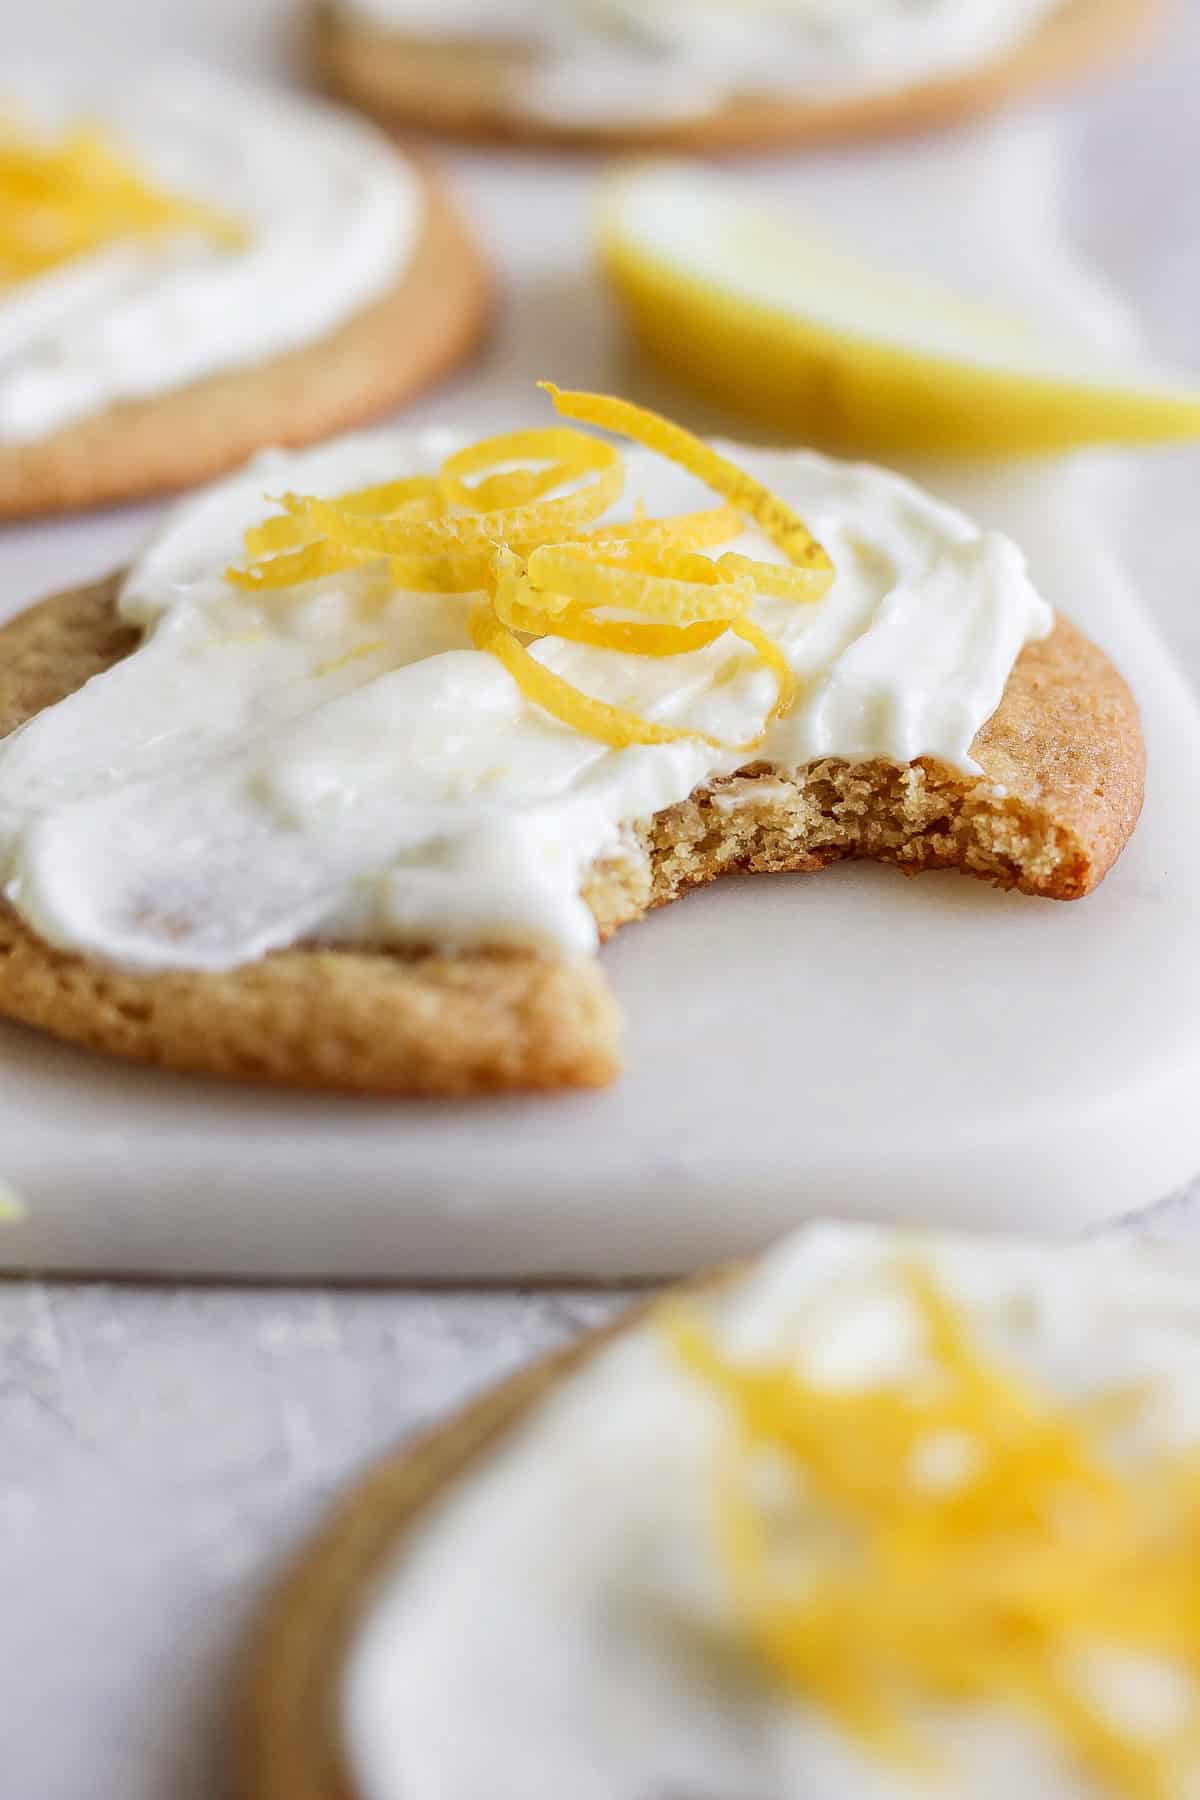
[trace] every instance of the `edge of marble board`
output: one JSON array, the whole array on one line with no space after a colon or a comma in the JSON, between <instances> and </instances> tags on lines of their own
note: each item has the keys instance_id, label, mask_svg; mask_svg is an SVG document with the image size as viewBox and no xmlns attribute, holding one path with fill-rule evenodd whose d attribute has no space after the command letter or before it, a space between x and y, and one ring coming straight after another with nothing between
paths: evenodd
<instances>
[{"instance_id":1,"label":"edge of marble board","mask_svg":"<svg viewBox=\"0 0 1200 1800\"><path fill-rule=\"evenodd\" d=\"M192 1083L150 1072L92 1065L84 1053L38 1040L35 1060L53 1082L56 1066L134 1098L160 1083L159 1123L115 1104L106 1122L55 1134L52 1168L47 1166L48 1132L0 1132L0 1176L28 1206L27 1216L0 1229L0 1268L137 1274L470 1280L655 1277L756 1249L803 1218L822 1212L954 1222L982 1230L1081 1231L1164 1197L1200 1169L1200 1026L1194 1059L1173 1074L1110 1093L1070 1116L1039 1116L1034 1104L1020 1131L943 1143L942 1165L971 1169L970 1187L931 1169L913 1144L899 1154L885 1191L869 1175L874 1151L852 1142L806 1166L802 1183L782 1167L744 1171L736 1182L730 1167L697 1168L665 1156L629 1170L616 1193L607 1177L525 1166L456 1169L451 1135L462 1110L448 1107L442 1152L402 1169L352 1128L380 1115L331 1102L328 1142L289 1138L288 1121L313 1102ZM1099 542L1080 551L1092 560L1089 592L1111 596L1099 630L1154 702L1147 731L1166 757L1200 750L1200 712L1110 553ZM589 1105L551 1096L527 1106L527 1123L545 1107ZM256 1114L279 1121L271 1135L242 1134Z\"/></svg>"}]
</instances>

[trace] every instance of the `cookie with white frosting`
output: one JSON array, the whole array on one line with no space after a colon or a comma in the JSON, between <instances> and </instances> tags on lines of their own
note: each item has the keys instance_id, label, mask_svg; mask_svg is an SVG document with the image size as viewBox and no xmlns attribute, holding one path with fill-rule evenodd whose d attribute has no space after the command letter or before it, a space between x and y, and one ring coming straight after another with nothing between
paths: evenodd
<instances>
[{"instance_id":1,"label":"cookie with white frosting","mask_svg":"<svg viewBox=\"0 0 1200 1800\"><path fill-rule=\"evenodd\" d=\"M432 1791L446 1800L642 1799L646 1795L899 1800L950 1792L964 1800L999 1800L1015 1783L1034 1800L1187 1800L1200 1778L1200 1628L1194 1603L1200 1282L1175 1253L1114 1240L1073 1245L931 1236L870 1226L819 1224L802 1229L753 1267L681 1290L523 1371L381 1465L341 1502L277 1595L257 1637L239 1715L238 1792L270 1800L397 1800Z\"/></svg>"},{"instance_id":2,"label":"cookie with white frosting","mask_svg":"<svg viewBox=\"0 0 1200 1800\"><path fill-rule=\"evenodd\" d=\"M1034 590L1018 548L889 472L812 455L708 446L620 401L559 395L562 410L644 438L632 453L562 426L468 445L444 433L383 432L260 462L177 509L124 576L46 602L0 630L0 855L7 904L0 918L0 1010L70 1038L174 1067L322 1085L425 1093L604 1082L618 1070L618 1020L594 953L611 931L726 870L813 871L844 857L874 857L912 872L949 866L1037 897L1079 899L1101 880L1136 823L1145 760L1136 707L1117 670Z\"/></svg>"},{"instance_id":3,"label":"cookie with white frosting","mask_svg":"<svg viewBox=\"0 0 1200 1800\"><path fill-rule=\"evenodd\" d=\"M1127 44L1157 13L1157 0L819 0L499 0L456 0L435 7L426 0L319 0L311 13L312 59L323 84L388 125L434 127L469 135L540 141L719 149L811 142L934 126L975 115L1078 70Z\"/></svg>"},{"instance_id":4,"label":"cookie with white frosting","mask_svg":"<svg viewBox=\"0 0 1200 1800\"><path fill-rule=\"evenodd\" d=\"M0 82L0 211L0 516L20 516L112 502L198 483L237 466L263 444L308 442L392 408L471 349L486 318L489 286L481 256L443 190L364 121L334 108L210 73L171 66L113 92L101 83L51 70L16 71Z\"/></svg>"}]
</instances>

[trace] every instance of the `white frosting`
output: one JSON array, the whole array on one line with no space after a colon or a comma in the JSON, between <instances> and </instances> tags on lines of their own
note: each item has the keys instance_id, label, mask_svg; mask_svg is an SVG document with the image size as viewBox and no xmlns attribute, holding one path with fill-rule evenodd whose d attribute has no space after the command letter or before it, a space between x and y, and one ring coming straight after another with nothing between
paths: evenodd
<instances>
[{"instance_id":1,"label":"white frosting","mask_svg":"<svg viewBox=\"0 0 1200 1800\"><path fill-rule=\"evenodd\" d=\"M539 1409L508 1446L439 1509L382 1581L345 1666L342 1739L361 1800L478 1800L640 1800L677 1795L715 1800L907 1800L950 1792L959 1800L1105 1800L1027 1716L982 1704L930 1713L922 1724L947 1757L950 1780L931 1787L871 1756L820 1712L774 1694L736 1659L732 1608L714 1547L713 1463L729 1429L716 1400L681 1371L659 1338L644 1329L603 1353ZM1122 1442L1128 1458L1200 1445L1200 1282L1176 1257L1115 1242L1067 1247L962 1239L921 1241L920 1253L990 1352L1065 1399L1147 1387L1143 1408ZM811 1380L828 1387L862 1389L920 1369L918 1325L896 1264L904 1239L875 1227L812 1226L786 1242L712 1312L731 1355L793 1354ZM1081 1686L1131 1729L1164 1732L1196 1696L1175 1664L1081 1644L1070 1665ZM946 1445L929 1447L928 1480L952 1476ZM1200 1770L1177 1799L1197 1800Z\"/></svg>"},{"instance_id":2,"label":"white frosting","mask_svg":"<svg viewBox=\"0 0 1200 1800\"><path fill-rule=\"evenodd\" d=\"M525 110L568 122L615 123L704 116L737 95L791 95L820 101L894 89L971 70L1022 41L1061 0L568 0L349 0L340 4L377 25L441 40L455 37L516 46L534 53L534 63L514 97Z\"/></svg>"},{"instance_id":3,"label":"white frosting","mask_svg":"<svg viewBox=\"0 0 1200 1800\"><path fill-rule=\"evenodd\" d=\"M71 261L42 276L0 291L0 444L33 440L116 401L162 393L219 371L262 360L321 338L381 295L403 274L421 223L422 191L411 169L367 123L322 104L205 73L175 68L131 79L116 92L58 75L0 76L0 100L17 106L20 119L53 133L82 116L99 120L151 182L219 208L246 226L247 243L232 250L188 232L156 242L127 242Z\"/></svg>"},{"instance_id":4,"label":"white frosting","mask_svg":"<svg viewBox=\"0 0 1200 1800\"><path fill-rule=\"evenodd\" d=\"M389 432L362 436L297 456L273 455L174 511L127 576L122 611L148 630L137 653L29 723L0 747L0 869L10 901L45 939L134 969L227 968L303 938L395 943L518 944L570 955L595 948L595 925L579 891L589 865L621 844L622 829L746 762L745 752L688 741L615 750L560 724L527 701L498 660L469 646L467 598L398 593L371 567L262 599L229 586L221 571L240 556L242 531L264 515L264 493L287 489L330 494L407 472L434 471L457 439ZM801 682L801 697L756 753L787 769L826 756L906 762L927 754L969 771L974 734L995 708L1021 646L1051 629L1051 612L1030 585L1019 550L892 474L814 455L733 449L736 458L793 504L832 556L837 578L818 605L760 599L756 617L778 639ZM742 744L757 732L777 691L774 678L740 641L726 635L705 649L669 659L630 656L544 638L533 653L581 689L639 713ZM652 516L712 504L706 488L656 457L632 453L620 517L641 497ZM739 548L778 557L766 540L748 532Z\"/></svg>"}]
</instances>

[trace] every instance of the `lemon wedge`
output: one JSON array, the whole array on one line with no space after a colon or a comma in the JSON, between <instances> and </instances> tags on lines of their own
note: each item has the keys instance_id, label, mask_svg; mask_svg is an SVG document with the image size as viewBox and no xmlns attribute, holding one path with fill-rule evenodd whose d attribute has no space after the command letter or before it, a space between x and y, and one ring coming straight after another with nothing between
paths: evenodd
<instances>
[{"instance_id":1,"label":"lemon wedge","mask_svg":"<svg viewBox=\"0 0 1200 1800\"><path fill-rule=\"evenodd\" d=\"M603 192L599 230L600 256L638 341L653 360L706 396L797 438L855 451L984 454L1045 452L1091 443L1147 442L1200 437L1200 379L1137 367L942 287L871 266L742 196L721 178L677 162L649 162L611 176Z\"/></svg>"}]
</instances>

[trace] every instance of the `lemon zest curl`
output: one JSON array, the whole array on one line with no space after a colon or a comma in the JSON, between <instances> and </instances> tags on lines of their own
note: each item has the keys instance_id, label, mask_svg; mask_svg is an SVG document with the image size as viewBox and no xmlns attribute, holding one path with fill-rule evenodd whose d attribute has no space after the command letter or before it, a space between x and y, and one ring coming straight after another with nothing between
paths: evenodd
<instances>
[{"instance_id":1,"label":"lemon zest curl","mask_svg":"<svg viewBox=\"0 0 1200 1800\"><path fill-rule=\"evenodd\" d=\"M14 117L0 117L0 288L37 278L77 258L125 241L158 239L183 232L199 233L227 249L244 246L248 232L238 220L214 207L161 188L148 181L102 128L81 124L52 139L23 129Z\"/></svg>"},{"instance_id":2,"label":"lemon zest curl","mask_svg":"<svg viewBox=\"0 0 1200 1800\"><path fill-rule=\"evenodd\" d=\"M275 502L282 510L245 532L246 563L226 571L232 585L266 595L370 563L385 564L393 586L414 593L478 596L468 618L472 642L504 663L526 698L559 721L614 748L694 740L724 751L757 749L771 720L794 705L798 686L783 650L751 614L760 594L801 604L820 600L834 576L824 551L784 501L679 427L619 400L548 389L561 413L630 435L708 483L720 503L704 509L652 519L639 504L631 521L604 521L624 489L624 462L616 446L568 426L524 429L485 439L449 454L436 473L386 482L331 498L285 493ZM702 650L728 632L775 678L775 698L752 737L737 745L689 727L658 722L589 695L545 665L529 646L541 638L554 638L628 655L666 658ZM782 566L727 550L719 556L702 554L738 538L748 520L758 525L789 560Z\"/></svg>"},{"instance_id":3,"label":"lemon zest curl","mask_svg":"<svg viewBox=\"0 0 1200 1800\"><path fill-rule=\"evenodd\" d=\"M864 1748L925 1778L949 1775L922 1726L930 1715L952 1705L1012 1707L1034 1720L1098 1790L1122 1800L1175 1800L1200 1756L1200 1455L1173 1450L1128 1461L1115 1447L1146 1404L1142 1389L1067 1400L990 1355L925 1265L905 1262L898 1271L924 1347L914 1373L856 1389L813 1382L793 1354L745 1361L729 1354L696 1304L671 1303L658 1316L668 1351L716 1399L724 1419L713 1469L713 1531L740 1638L771 1683L824 1713ZM1089 1649L1164 1663L1188 1678L1179 1721L1155 1734L1121 1722L1079 1675L1077 1657ZM929 1450L950 1449L949 1477L928 1480ZM772 1468L771 1503L764 1505L764 1466ZM940 1791L961 1791L953 1777Z\"/></svg>"}]
</instances>

